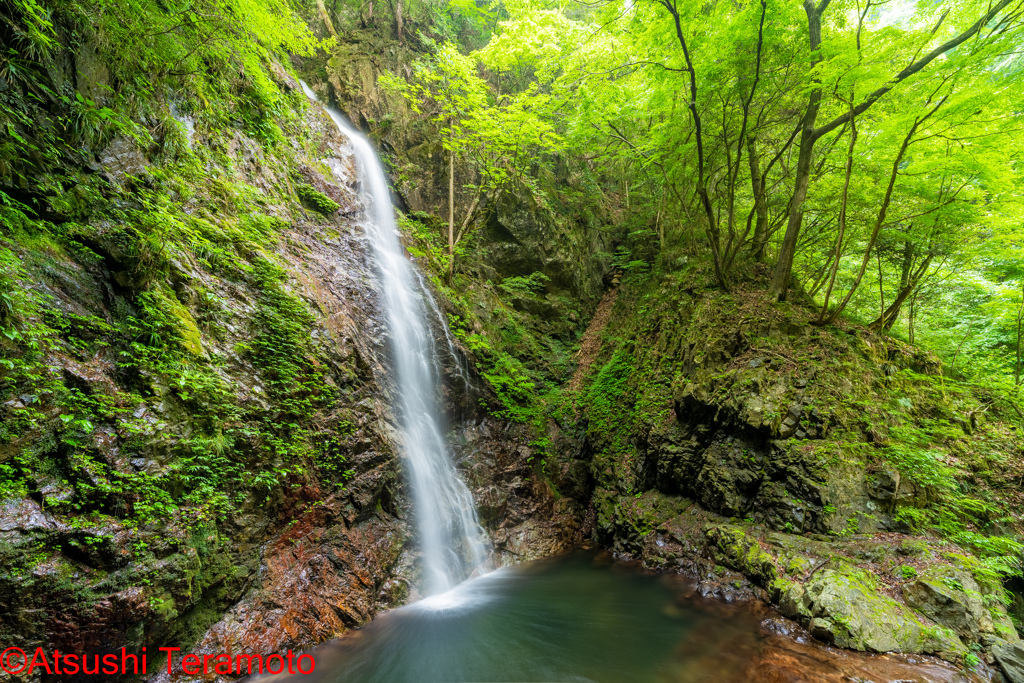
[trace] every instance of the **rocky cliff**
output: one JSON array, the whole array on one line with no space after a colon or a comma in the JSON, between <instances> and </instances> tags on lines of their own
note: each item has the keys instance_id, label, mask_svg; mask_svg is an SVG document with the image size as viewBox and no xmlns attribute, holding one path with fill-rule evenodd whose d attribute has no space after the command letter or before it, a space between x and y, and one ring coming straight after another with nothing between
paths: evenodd
<instances>
[{"instance_id":1,"label":"rocky cliff","mask_svg":"<svg viewBox=\"0 0 1024 683\"><path fill-rule=\"evenodd\" d=\"M857 650L936 653L952 661L994 660L1018 644L1016 600L1003 583L1016 574L1021 550L1020 482L1021 423L1018 409L1001 393L946 378L936 357L849 323L825 328L813 325L813 309L803 304L769 304L756 276L730 294L721 292L708 280L706 264L695 262L672 270L659 268L626 276L584 338L583 361L547 424L556 455L548 468L554 487L591 504L597 542L654 567L699 576L709 590L730 599L738 587L771 602L821 640Z\"/></svg>"},{"instance_id":2,"label":"rocky cliff","mask_svg":"<svg viewBox=\"0 0 1024 683\"><path fill-rule=\"evenodd\" d=\"M4 303L0 411L0 641L10 646L96 653L161 645L208 651L272 651L306 647L332 637L409 598L416 550L395 438L385 330L367 246L354 219L360 208L351 149L322 110L306 103L293 76L278 65L272 71L286 108L275 121L283 135L271 142L238 122L179 113L186 106L171 99L135 123L150 135L107 135L24 187L4 187L22 209L7 213L0 241ZM456 345L447 347L445 388L455 449L497 542L499 563L554 553L582 537L560 524L549 491L534 478L521 427L491 417L479 406L490 394ZM109 73L94 51L67 52L55 80L80 93L103 91ZM12 104L27 117L47 117L47 110L24 98ZM439 341L450 339L439 318L433 322ZM30 140L37 131L22 125L16 131Z\"/></svg>"},{"instance_id":3,"label":"rocky cliff","mask_svg":"<svg viewBox=\"0 0 1024 683\"><path fill-rule=\"evenodd\" d=\"M645 246L615 227L616 215L589 213L578 205L559 204L562 213L592 218L558 222L509 194L492 208L467 265L453 283L442 282L440 265L424 258L462 342L495 392L489 410L521 426L539 486L550 488L574 533L660 570L682 571L698 578L706 591L727 598L751 594L774 604L818 639L855 650L935 653L955 663L1000 659L1009 674L1017 655L1019 599L1011 590L1020 558L1019 469L1021 414L1004 395L948 378L935 356L852 324L818 327L807 303L770 304L762 296L764 274L754 268L735 293L718 292L702 260L684 252L671 265L658 257L623 265L606 257L621 244L642 255ZM445 214L445 159L427 124L376 83L381 70L402 74L418 50L368 31L342 45L320 75L321 90L373 134L391 157L396 189L410 212ZM554 179L547 189L556 202L574 189ZM424 244L423 231L410 225L413 249ZM546 276L539 286L519 286L534 272ZM442 230L441 220L421 217L427 229Z\"/></svg>"},{"instance_id":4,"label":"rocky cliff","mask_svg":"<svg viewBox=\"0 0 1024 683\"><path fill-rule=\"evenodd\" d=\"M206 110L171 92L21 176L3 171L4 222L0 237L0 643L94 652L158 645L202 652L295 650L331 638L410 598L416 551L396 443L384 326L358 215L358 183L348 146L327 117L300 94L293 68L274 63L267 69L280 105L268 116ZM503 564L594 542L660 570L688 573L708 595L763 598L822 640L855 650L933 652L953 661L1024 661L1013 621L1024 612L1011 587L1020 553L1020 414L1002 396L945 378L935 357L852 325L817 327L807 306L766 302L756 271L730 295L717 290L698 259L617 262L609 255L626 237L615 213L569 199L577 190L565 176L545 179L555 208L539 209L511 191L493 203L464 264L447 283L428 246L440 231L447 176L443 156L428 127L376 86L381 70L400 72L423 50L367 30L340 42L327 63L297 60L298 71L370 133L389 161L408 248L435 290L440 305L434 325L443 358L450 443ZM99 47L68 44L48 76L65 95L101 103L113 77ZM1 80L5 115L16 112L15 134L44 146L42 121L65 120L67 101L11 89Z\"/></svg>"}]
</instances>

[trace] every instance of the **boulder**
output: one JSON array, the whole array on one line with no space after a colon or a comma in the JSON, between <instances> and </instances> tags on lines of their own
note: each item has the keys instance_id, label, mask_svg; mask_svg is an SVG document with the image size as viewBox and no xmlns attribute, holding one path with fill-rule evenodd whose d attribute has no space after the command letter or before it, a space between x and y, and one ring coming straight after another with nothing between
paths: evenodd
<instances>
[{"instance_id":1,"label":"boulder","mask_svg":"<svg viewBox=\"0 0 1024 683\"><path fill-rule=\"evenodd\" d=\"M812 613L809 605L804 603L804 586L797 581L779 578L772 584L770 595L773 602L777 604L780 612L787 617L799 621L806 622L812 618Z\"/></svg>"},{"instance_id":2,"label":"boulder","mask_svg":"<svg viewBox=\"0 0 1024 683\"><path fill-rule=\"evenodd\" d=\"M812 634L820 639L838 646L862 651L881 652L899 651L906 652L918 652L922 650L922 627L902 605L880 593L874 585L873 577L863 570L834 560L831 567L819 572L806 583L802 599L803 607L814 615Z\"/></svg>"},{"instance_id":3,"label":"boulder","mask_svg":"<svg viewBox=\"0 0 1024 683\"><path fill-rule=\"evenodd\" d=\"M962 637L972 641L977 639L980 633L993 633L992 619L983 603L980 587L969 573L949 565L931 567L922 573L918 580L904 586L902 592L907 605L935 622L952 630Z\"/></svg>"},{"instance_id":4,"label":"boulder","mask_svg":"<svg viewBox=\"0 0 1024 683\"><path fill-rule=\"evenodd\" d=\"M1019 642L1015 643L1004 643L996 644L992 649L992 653L999 664L1010 683L1024 683L1024 646Z\"/></svg>"},{"instance_id":5,"label":"boulder","mask_svg":"<svg viewBox=\"0 0 1024 683\"><path fill-rule=\"evenodd\" d=\"M720 524L708 526L705 530L705 535L713 552L720 563L741 572L758 584L765 587L773 587L778 575L778 570L775 564L775 558L762 547L759 541L749 536L740 526Z\"/></svg>"}]
</instances>

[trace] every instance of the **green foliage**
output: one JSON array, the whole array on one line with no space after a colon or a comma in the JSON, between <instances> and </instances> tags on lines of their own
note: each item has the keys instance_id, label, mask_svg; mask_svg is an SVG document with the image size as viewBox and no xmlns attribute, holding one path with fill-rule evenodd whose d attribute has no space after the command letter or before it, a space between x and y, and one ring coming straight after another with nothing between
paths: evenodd
<instances>
[{"instance_id":1,"label":"green foliage","mask_svg":"<svg viewBox=\"0 0 1024 683\"><path fill-rule=\"evenodd\" d=\"M320 399L325 386L314 374L310 355L308 330L314 319L306 304L285 290L282 285L285 279L285 272L268 260L260 259L254 265L254 275L261 292L260 306L252 322L254 329L254 339L252 343L252 355L256 365L262 369L269 382L270 396L276 399L288 418L298 420L309 414Z\"/></svg>"},{"instance_id":2,"label":"green foliage","mask_svg":"<svg viewBox=\"0 0 1024 683\"><path fill-rule=\"evenodd\" d=\"M527 276L513 276L504 278L499 285L500 289L506 293L513 296L528 296L533 295L543 290L550 278L542 272L535 272Z\"/></svg>"},{"instance_id":3,"label":"green foliage","mask_svg":"<svg viewBox=\"0 0 1024 683\"><path fill-rule=\"evenodd\" d=\"M903 475L923 488L936 502L926 508L900 507L896 517L914 529L934 527L943 535L966 547L970 547L984 557L1001 566L1018 567L1014 571L1020 571L1018 557L1024 549L1024 544L1005 535L984 533L996 520L1009 521L1010 513L1003 502L987 494L970 492L964 485L962 473L950 465L949 438L959 438L963 436L962 430L953 431L949 436L940 424L927 429L906 425L892 429L893 442L884 449L885 457L900 470Z\"/></svg>"},{"instance_id":4,"label":"green foliage","mask_svg":"<svg viewBox=\"0 0 1024 683\"><path fill-rule=\"evenodd\" d=\"M340 209L340 205L322 193L319 192L312 187L306 184L297 184L295 187L296 192L304 202L316 211L326 216L328 216L336 212Z\"/></svg>"},{"instance_id":5,"label":"green foliage","mask_svg":"<svg viewBox=\"0 0 1024 683\"><path fill-rule=\"evenodd\" d=\"M503 407L493 414L499 417L522 423L530 423L536 415L536 387L520 361L506 353L500 352L493 356L493 360L481 375L496 393Z\"/></svg>"},{"instance_id":6,"label":"green foliage","mask_svg":"<svg viewBox=\"0 0 1024 683\"><path fill-rule=\"evenodd\" d=\"M627 346L617 348L610 359L598 370L583 399L588 411L589 431L612 441L611 448L616 451L628 447L625 441L628 433L628 413L624 412L622 403L626 395L635 371L633 359Z\"/></svg>"},{"instance_id":7,"label":"green foliage","mask_svg":"<svg viewBox=\"0 0 1024 683\"><path fill-rule=\"evenodd\" d=\"M344 453L344 448L340 438L350 436L354 430L354 425L346 421L339 425L335 436L327 437L321 441L316 451L315 462L318 472L325 478L336 485L343 487L355 474L355 470L347 466L347 459Z\"/></svg>"},{"instance_id":8,"label":"green foliage","mask_svg":"<svg viewBox=\"0 0 1024 683\"><path fill-rule=\"evenodd\" d=\"M989 23L1008 22L1006 31L971 32L991 6L971 1L952 14L932 5L915 6L896 20L888 10L849 14L834 5L823 9L820 51L808 47L808 15L798 6L610 2L599 6L554 7L531 0L506 4L487 45L467 56L446 42L418 64L412 79L387 76L382 79L435 125L445 149L472 168L478 182L462 189L461 204L511 185L526 186L540 206L552 206L551 192L537 178L558 175L562 197L578 192L597 197L598 213L629 231L631 245L618 244L612 266L628 271L648 269L656 261L684 268L690 259L715 262L718 281L743 280L754 262L774 263L786 225L803 227L793 266L806 294L820 305L915 342L923 339L961 372L986 382L997 376L1020 383L1022 298L1021 148L1013 103L1002 94L1019 90L1024 74L1016 48L1024 30L1002 8ZM813 144L817 157L807 196L795 199L797 169L782 160ZM973 38L935 60L924 56L959 35ZM898 77L893 65L917 62L913 78ZM799 140L804 120L819 126L813 140ZM691 109L679 93L695 98Z\"/></svg>"},{"instance_id":9,"label":"green foliage","mask_svg":"<svg viewBox=\"0 0 1024 683\"><path fill-rule=\"evenodd\" d=\"M380 82L387 89L401 94L408 102L413 112L426 118L434 125L450 162L468 167L471 182L461 189L463 208L457 223L451 216L449 244L449 280L455 264L454 247L484 222L477 212L482 205L488 211L500 193L514 189L526 190L538 206L547 208L547 197L538 180L538 167L560 148L561 139L550 119L550 97L539 88L531 87L523 92L494 97L486 81L478 76L476 57L462 55L455 44L447 42L436 48L430 57L419 61L414 66L414 78L408 81L386 72L381 75ZM449 201L454 205L458 200L450 190Z\"/></svg>"}]
</instances>

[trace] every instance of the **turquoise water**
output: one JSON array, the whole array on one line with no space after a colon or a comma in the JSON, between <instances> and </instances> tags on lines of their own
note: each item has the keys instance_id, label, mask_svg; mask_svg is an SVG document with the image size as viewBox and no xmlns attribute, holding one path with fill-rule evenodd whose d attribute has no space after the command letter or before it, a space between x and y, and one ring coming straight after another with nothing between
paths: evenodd
<instances>
[{"instance_id":1,"label":"turquoise water","mask_svg":"<svg viewBox=\"0 0 1024 683\"><path fill-rule=\"evenodd\" d=\"M259 683L710 683L849 683L854 680L881 683L990 683L1000 679L987 666L969 674L941 661L918 655L873 655L846 651L812 642L805 632L758 601L730 604L720 599L700 597L683 577L643 573L631 565L611 561L610 555L582 552L500 570L464 583L449 591L383 614L362 629L311 650L317 664L313 674L260 678Z\"/></svg>"},{"instance_id":2,"label":"turquoise water","mask_svg":"<svg viewBox=\"0 0 1024 683\"><path fill-rule=\"evenodd\" d=\"M315 673L292 678L310 683L418 683L486 681L577 682L588 681L614 683L680 680L680 672L713 653L708 649L744 641L740 651L756 643L756 621L731 618L725 634L721 617L688 605L662 580L582 553L519 567L503 569L465 583L448 592L384 614L362 630L313 650L317 664ZM710 636L712 641L687 655L680 643L706 642Z\"/></svg>"}]
</instances>

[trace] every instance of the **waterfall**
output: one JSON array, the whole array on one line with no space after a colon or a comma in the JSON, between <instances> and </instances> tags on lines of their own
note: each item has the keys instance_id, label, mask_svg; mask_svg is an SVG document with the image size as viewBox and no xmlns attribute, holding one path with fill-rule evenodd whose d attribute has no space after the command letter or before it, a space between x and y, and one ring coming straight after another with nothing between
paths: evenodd
<instances>
[{"instance_id":1,"label":"waterfall","mask_svg":"<svg viewBox=\"0 0 1024 683\"><path fill-rule=\"evenodd\" d=\"M422 592L427 595L443 594L483 565L489 553L489 541L478 521L471 493L456 471L444 442L440 404L439 364L427 320L428 311L439 313L436 303L401 247L393 207L383 169L370 142L334 109L325 108L339 129L349 138L354 149L364 208L362 222L378 270L390 337L390 350L398 393L394 407L400 423L402 441L400 445L412 494L413 512L423 559ZM319 100L305 83L301 83L304 92L313 101ZM451 341L443 319L439 319L450 346Z\"/></svg>"}]
</instances>

